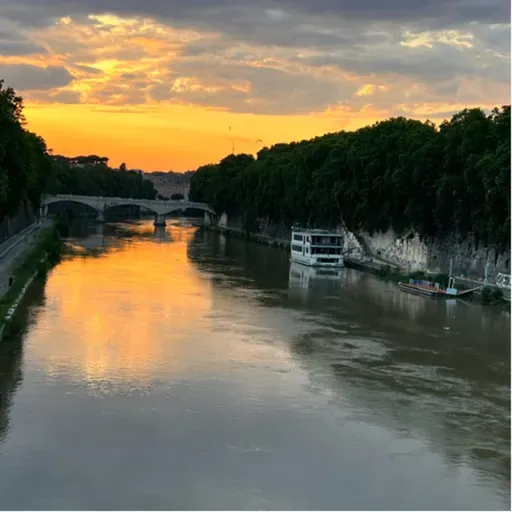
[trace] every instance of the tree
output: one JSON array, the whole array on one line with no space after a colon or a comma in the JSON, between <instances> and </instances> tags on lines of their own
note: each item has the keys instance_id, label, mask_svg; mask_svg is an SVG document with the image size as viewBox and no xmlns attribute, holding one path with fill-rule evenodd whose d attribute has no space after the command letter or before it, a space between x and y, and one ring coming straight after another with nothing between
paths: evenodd
<instances>
[{"instance_id":1,"label":"tree","mask_svg":"<svg viewBox=\"0 0 512 512\"><path fill-rule=\"evenodd\" d=\"M351 231L384 232L391 228L398 234L414 232L425 238L441 237L454 232L462 239L471 236L476 243L490 244L501 250L510 245L510 106L504 106L487 115L481 109L465 109L437 128L433 123L401 118L390 119L355 131L330 134L307 141L280 144L260 150L256 160L249 155L229 155L218 163L201 166L191 177L190 200L207 202L218 211L241 216L247 229L254 229L256 217L289 226L295 223L316 227L338 226L342 219Z\"/></svg>"},{"instance_id":2,"label":"tree","mask_svg":"<svg viewBox=\"0 0 512 512\"><path fill-rule=\"evenodd\" d=\"M144 179L138 171L121 171L109 168L105 163L106 159L95 156L68 158L57 155L52 158L52 177L47 187L48 192L52 194L63 194L88 195L110 197L124 197L152 199L157 198L157 193L151 181ZM79 158L81 162L81 166L74 166Z\"/></svg>"},{"instance_id":3,"label":"tree","mask_svg":"<svg viewBox=\"0 0 512 512\"><path fill-rule=\"evenodd\" d=\"M24 129L23 102L21 97L16 95L15 91L10 87L5 87L4 81L0 79L0 222L6 215L12 216L19 210L22 205L30 202L34 208L38 208L40 196L50 178L51 170L48 152L44 140Z\"/></svg>"}]
</instances>

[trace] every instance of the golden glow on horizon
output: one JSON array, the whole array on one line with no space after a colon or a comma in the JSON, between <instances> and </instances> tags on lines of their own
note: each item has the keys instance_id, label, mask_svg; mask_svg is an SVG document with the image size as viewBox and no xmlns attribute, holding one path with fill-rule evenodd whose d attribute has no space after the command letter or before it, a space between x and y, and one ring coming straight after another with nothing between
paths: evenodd
<instances>
[{"instance_id":1,"label":"golden glow on horizon","mask_svg":"<svg viewBox=\"0 0 512 512\"><path fill-rule=\"evenodd\" d=\"M231 137L235 138L235 151L255 154L262 146L255 141L261 138L265 147L275 143L310 138L322 133L356 128L373 122L373 113L370 107L367 114L359 114L351 119L348 115L343 127L338 119L334 119L327 114L323 116L259 116L251 114L236 114L191 106L163 106L157 110L141 108L139 113L115 113L92 109L86 105L27 105L26 114L29 129L43 136L54 153L72 156L79 154L99 154L108 156L113 166L125 161L129 167L147 170L172 170L184 171L204 164L218 161L231 152Z\"/></svg>"},{"instance_id":2,"label":"golden glow on horizon","mask_svg":"<svg viewBox=\"0 0 512 512\"><path fill-rule=\"evenodd\" d=\"M390 111L379 110L372 104L363 105L357 113L342 109L329 109L320 115L286 116L268 116L249 114L236 114L193 106L163 106L158 110L146 107L130 110L92 108L87 105L35 105L27 104L25 113L29 129L43 136L54 153L69 156L81 154L98 154L108 156L113 167L125 161L130 168L147 170L173 170L183 172L205 164L217 162L232 152L232 137L235 142L235 152L255 154L263 147L277 143L308 139L326 133L344 130L354 130L390 116ZM436 117L437 112L474 107L493 108L494 104L483 105L453 104L404 104L397 105L412 117L437 121L444 119ZM255 142L261 138L264 144Z\"/></svg>"}]
</instances>

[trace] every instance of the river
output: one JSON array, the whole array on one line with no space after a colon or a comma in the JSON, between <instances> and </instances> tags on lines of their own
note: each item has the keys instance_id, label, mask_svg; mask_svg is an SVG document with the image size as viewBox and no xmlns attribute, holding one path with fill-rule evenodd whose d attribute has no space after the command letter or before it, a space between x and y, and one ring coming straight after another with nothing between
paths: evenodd
<instances>
[{"instance_id":1,"label":"river","mask_svg":"<svg viewBox=\"0 0 512 512\"><path fill-rule=\"evenodd\" d=\"M316 278L295 267L290 270L287 253L174 222L163 229L142 221L76 229L72 243L97 252L65 259L51 271L45 284L32 290L24 331L18 339L0 344L0 509L27 509L510 509L510 315L469 302L435 301L402 293L395 285L355 271L343 270L337 279Z\"/></svg>"}]
</instances>

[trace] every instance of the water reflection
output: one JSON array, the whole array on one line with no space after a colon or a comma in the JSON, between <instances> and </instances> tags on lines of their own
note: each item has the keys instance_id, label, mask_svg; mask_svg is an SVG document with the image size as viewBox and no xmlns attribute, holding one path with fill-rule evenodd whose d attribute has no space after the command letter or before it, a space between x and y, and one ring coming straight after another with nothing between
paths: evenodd
<instances>
[{"instance_id":1,"label":"water reflection","mask_svg":"<svg viewBox=\"0 0 512 512\"><path fill-rule=\"evenodd\" d=\"M107 224L101 223L91 223L84 219L79 219L72 225L68 242L72 244L80 245L87 249L100 249L104 251L118 249L123 249L124 245L132 239L142 239L153 240L164 243L172 241L173 231L179 237L179 241L183 241L183 236L189 236L183 234L181 228L194 229L197 227L197 221L191 220L184 222L177 219L168 220L168 226L154 226L151 221L142 222L140 221L127 221L111 222ZM173 230L172 227L180 229Z\"/></svg>"},{"instance_id":2,"label":"water reflection","mask_svg":"<svg viewBox=\"0 0 512 512\"><path fill-rule=\"evenodd\" d=\"M203 273L216 276L212 278L214 299L226 286L248 290L255 288L261 292L249 295L262 308L273 307L274 316L281 309L302 310L302 317L296 317L295 333L289 332L289 346L308 373L312 385L330 390L331 401L343 405L347 399L358 411L358 421L372 422L409 436L418 436L427 441L431 449L443 454L447 464L459 468L465 463L477 468L485 479L500 479L504 495L508 496L510 477L510 402L509 381L510 369L509 318L473 303L435 301L399 292L396 285L356 271L342 270L338 279L330 279L300 265L290 265L288 280L285 275L286 262L281 253L265 248L266 258L254 246L249 253L246 245L236 239L227 238L222 259L219 247L210 233L196 232L188 251L189 257ZM281 293L286 286L288 293Z\"/></svg>"},{"instance_id":3,"label":"water reflection","mask_svg":"<svg viewBox=\"0 0 512 512\"><path fill-rule=\"evenodd\" d=\"M10 417L10 413L13 402L14 396L23 381L23 345L20 341L20 337L36 322L40 309L45 306L45 299L44 292L45 280L41 279L32 286L25 297L24 302L28 307L25 309L21 309L19 314L15 316L14 324L17 334L7 337L0 342L0 443L7 435L9 431Z\"/></svg>"},{"instance_id":4,"label":"water reflection","mask_svg":"<svg viewBox=\"0 0 512 512\"><path fill-rule=\"evenodd\" d=\"M144 224L106 225L103 231L105 239L100 241L94 237L73 239L92 249L101 246L106 250L100 258L72 258L62 262L47 282L47 293L51 300L49 307L51 311L39 325L41 341L36 348L38 357L43 361L49 374L61 372L82 374L101 394L109 391L101 387L106 381L114 379L120 384L128 382L142 386L147 385L163 360L179 366L184 341L195 328L197 317L209 310L211 298L199 292L205 287L187 259L187 245L196 228L180 228L176 234L173 227L156 230L148 223ZM145 237L154 239L155 233L160 244L146 243ZM53 337L56 329L63 333L58 340ZM84 297L87 297L87 309L84 310ZM162 339L172 342L162 345Z\"/></svg>"},{"instance_id":5,"label":"water reflection","mask_svg":"<svg viewBox=\"0 0 512 512\"><path fill-rule=\"evenodd\" d=\"M478 320L483 311L405 296L385 282L346 270L335 280L302 273L291 275L287 253L175 224L158 231L150 222L105 224L100 237L94 226L74 233L75 242L101 249L97 257L72 257L58 265L48 278L45 303L24 338L23 381L19 384L16 358L6 365L7 380L0 382L10 399L3 404L2 415L10 419L9 435L0 442L0 492L3 507L62 509L375 509L487 508L508 505L508 376L507 319L496 315L485 325Z\"/></svg>"},{"instance_id":6,"label":"water reflection","mask_svg":"<svg viewBox=\"0 0 512 512\"><path fill-rule=\"evenodd\" d=\"M7 434L9 426L9 416L14 394L22 381L22 371L21 367L22 355L22 348L19 344L3 343L0 346L0 443Z\"/></svg>"}]
</instances>

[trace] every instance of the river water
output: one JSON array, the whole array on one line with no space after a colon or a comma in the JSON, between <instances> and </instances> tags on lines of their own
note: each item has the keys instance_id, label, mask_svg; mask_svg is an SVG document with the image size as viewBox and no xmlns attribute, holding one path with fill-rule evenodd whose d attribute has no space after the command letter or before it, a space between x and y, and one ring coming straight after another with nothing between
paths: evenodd
<instances>
[{"instance_id":1,"label":"river water","mask_svg":"<svg viewBox=\"0 0 512 512\"><path fill-rule=\"evenodd\" d=\"M397 286L355 271L343 270L338 278L317 277L289 264L286 253L176 223L161 230L144 221L80 229L72 243L98 251L93 255L68 257L51 271L45 284L33 290L25 329L20 338L0 345L0 509L508 509L510 505L510 316L469 302L439 302L398 292Z\"/></svg>"}]
</instances>

